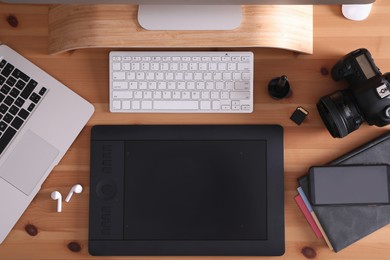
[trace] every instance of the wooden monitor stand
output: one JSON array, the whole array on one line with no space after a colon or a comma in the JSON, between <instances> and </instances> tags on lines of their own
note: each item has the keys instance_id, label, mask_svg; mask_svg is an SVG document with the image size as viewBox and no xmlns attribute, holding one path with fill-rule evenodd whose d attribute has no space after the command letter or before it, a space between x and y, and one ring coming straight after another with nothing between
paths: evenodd
<instances>
[{"instance_id":1,"label":"wooden monitor stand","mask_svg":"<svg viewBox=\"0 0 390 260\"><path fill-rule=\"evenodd\" d=\"M242 47L263 47L280 48L309 54L313 53L313 7L309 5L305 6L289 6L285 5L261 6L243 6L243 20L240 27L234 30L218 31L149 31L140 27L137 21L137 14L138 6L134 5L56 5L50 7L49 16L49 52L53 54L81 48L93 48L97 47L116 48L206 48L219 47L223 48Z\"/></svg>"}]
</instances>

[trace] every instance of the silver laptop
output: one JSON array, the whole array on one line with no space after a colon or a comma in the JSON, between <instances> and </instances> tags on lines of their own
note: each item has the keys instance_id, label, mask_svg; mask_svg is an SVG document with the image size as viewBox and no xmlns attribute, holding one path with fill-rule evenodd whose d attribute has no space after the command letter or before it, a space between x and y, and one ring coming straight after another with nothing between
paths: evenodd
<instances>
[{"instance_id":1,"label":"silver laptop","mask_svg":"<svg viewBox=\"0 0 390 260\"><path fill-rule=\"evenodd\" d=\"M63 156L91 116L94 110L92 105L16 52L7 46L0 44L0 207L1 211L0 226L0 244L5 238L40 189L42 184L54 166L58 164Z\"/></svg>"}]
</instances>

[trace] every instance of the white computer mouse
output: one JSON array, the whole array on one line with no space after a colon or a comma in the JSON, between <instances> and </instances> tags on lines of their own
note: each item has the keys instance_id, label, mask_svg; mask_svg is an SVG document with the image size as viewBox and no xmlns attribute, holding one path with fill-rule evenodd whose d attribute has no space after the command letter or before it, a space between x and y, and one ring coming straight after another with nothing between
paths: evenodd
<instances>
[{"instance_id":1,"label":"white computer mouse","mask_svg":"<svg viewBox=\"0 0 390 260\"><path fill-rule=\"evenodd\" d=\"M366 19L369 15L373 4L372 3L370 4L346 4L342 5L342 12L344 16L348 19L356 21L361 21Z\"/></svg>"}]
</instances>

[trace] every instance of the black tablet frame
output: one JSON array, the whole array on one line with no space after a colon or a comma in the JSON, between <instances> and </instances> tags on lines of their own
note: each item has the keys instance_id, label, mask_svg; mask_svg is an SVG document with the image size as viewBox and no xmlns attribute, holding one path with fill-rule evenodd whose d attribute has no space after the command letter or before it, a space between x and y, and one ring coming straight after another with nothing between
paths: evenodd
<instances>
[{"instance_id":1,"label":"black tablet frame","mask_svg":"<svg viewBox=\"0 0 390 260\"><path fill-rule=\"evenodd\" d=\"M93 126L91 134L91 162L89 232L89 243L88 247L90 255L150 255L205 255L214 256L218 255L263 256L279 256L285 253L284 208L284 165L283 142L283 127L276 125L145 125L141 126L133 125L117 126ZM127 140L265 140L267 144L267 225L268 240L237 240L189 241L160 241L152 240L144 241L124 240L119 233L123 226L123 210L120 206L124 190L122 181L115 177L115 172L120 171L124 161L124 152L123 143Z\"/></svg>"}]
</instances>

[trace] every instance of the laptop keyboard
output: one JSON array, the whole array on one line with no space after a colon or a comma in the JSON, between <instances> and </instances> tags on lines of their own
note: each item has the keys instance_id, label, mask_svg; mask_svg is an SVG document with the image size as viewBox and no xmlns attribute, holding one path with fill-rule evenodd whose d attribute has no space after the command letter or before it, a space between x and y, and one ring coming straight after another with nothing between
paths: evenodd
<instances>
[{"instance_id":1,"label":"laptop keyboard","mask_svg":"<svg viewBox=\"0 0 390 260\"><path fill-rule=\"evenodd\" d=\"M0 60L0 156L5 149L30 116L40 102L48 90L44 87L37 87L38 83L33 79L4 59Z\"/></svg>"}]
</instances>

